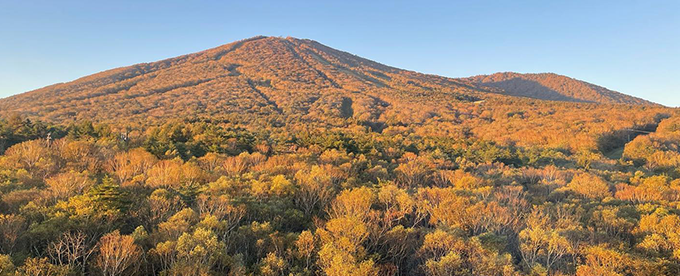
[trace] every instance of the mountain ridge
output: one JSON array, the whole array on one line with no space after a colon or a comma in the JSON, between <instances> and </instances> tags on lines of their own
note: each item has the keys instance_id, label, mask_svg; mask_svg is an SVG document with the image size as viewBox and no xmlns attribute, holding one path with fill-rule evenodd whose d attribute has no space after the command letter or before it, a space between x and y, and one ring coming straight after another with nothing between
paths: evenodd
<instances>
[{"instance_id":1,"label":"mountain ridge","mask_svg":"<svg viewBox=\"0 0 680 276\"><path fill-rule=\"evenodd\" d=\"M581 80L567 76L549 72L538 73L498 72L490 75L478 75L465 78L466 79L484 86L498 88L502 90L507 95L549 100L579 102L611 103L616 104L631 104L656 105L656 103L643 99L625 94Z\"/></svg>"}]
</instances>

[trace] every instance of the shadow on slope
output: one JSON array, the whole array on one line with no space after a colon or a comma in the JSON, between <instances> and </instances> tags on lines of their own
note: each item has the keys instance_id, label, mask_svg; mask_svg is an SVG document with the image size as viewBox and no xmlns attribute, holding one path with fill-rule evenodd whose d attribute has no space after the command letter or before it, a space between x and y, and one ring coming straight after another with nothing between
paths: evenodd
<instances>
[{"instance_id":1,"label":"shadow on slope","mask_svg":"<svg viewBox=\"0 0 680 276\"><path fill-rule=\"evenodd\" d=\"M659 123L664 119L671 117L667 114L660 114L655 119L656 123L615 130L604 134L597 139L597 146L599 151L604 155L612 159L617 159L621 158L624 149L627 144L638 136L643 135L648 135L656 131Z\"/></svg>"},{"instance_id":2,"label":"shadow on slope","mask_svg":"<svg viewBox=\"0 0 680 276\"><path fill-rule=\"evenodd\" d=\"M511 79L495 82L481 83L482 86L497 88L504 90L506 95L515 96L526 97L545 100L578 102L589 102L580 99L569 97L543 85L536 81L528 80L516 77Z\"/></svg>"}]
</instances>

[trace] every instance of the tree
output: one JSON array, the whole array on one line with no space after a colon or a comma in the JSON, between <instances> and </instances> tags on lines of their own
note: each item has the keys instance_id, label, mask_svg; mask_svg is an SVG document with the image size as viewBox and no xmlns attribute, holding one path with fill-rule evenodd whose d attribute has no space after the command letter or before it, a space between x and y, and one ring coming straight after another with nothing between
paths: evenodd
<instances>
[{"instance_id":1,"label":"tree","mask_svg":"<svg viewBox=\"0 0 680 276\"><path fill-rule=\"evenodd\" d=\"M24 265L18 268L16 275L21 276L66 276L72 274L72 273L67 266L62 266L56 265L49 263L48 258L29 258L25 260Z\"/></svg>"},{"instance_id":2,"label":"tree","mask_svg":"<svg viewBox=\"0 0 680 276\"><path fill-rule=\"evenodd\" d=\"M102 178L102 183L94 187L88 191L89 200L96 202L99 205L94 207L101 211L123 213L127 212L131 202L127 192L121 188L119 184L109 177Z\"/></svg>"},{"instance_id":3,"label":"tree","mask_svg":"<svg viewBox=\"0 0 680 276\"><path fill-rule=\"evenodd\" d=\"M464 229L469 227L467 217L470 215L467 210L471 204L470 198L457 195L454 189L450 188L423 188L419 189L416 198L418 209L421 212L429 215L429 221L431 225L438 226L440 225L452 228L459 227Z\"/></svg>"},{"instance_id":4,"label":"tree","mask_svg":"<svg viewBox=\"0 0 680 276\"><path fill-rule=\"evenodd\" d=\"M24 229L26 222L24 218L20 216L12 214L7 215L3 214L0 214L0 252L9 254L13 253L14 248L17 240L24 231Z\"/></svg>"},{"instance_id":5,"label":"tree","mask_svg":"<svg viewBox=\"0 0 680 276\"><path fill-rule=\"evenodd\" d=\"M112 171L120 183L125 183L131 180L136 179L140 181L145 181L145 174L157 161L156 157L142 148L136 148L126 152L122 152L115 155L109 162L110 171Z\"/></svg>"},{"instance_id":6,"label":"tree","mask_svg":"<svg viewBox=\"0 0 680 276\"><path fill-rule=\"evenodd\" d=\"M222 262L224 257L225 245L217 239L216 235L212 231L198 227L192 232L185 232L176 240L171 240L159 243L156 246L151 252L161 260L161 264L167 274L172 275L208 275L216 264Z\"/></svg>"},{"instance_id":7,"label":"tree","mask_svg":"<svg viewBox=\"0 0 680 276\"><path fill-rule=\"evenodd\" d=\"M372 204L375 202L376 198L375 194L368 187L361 187L350 190L346 190L342 192L336 197L329 210L329 214L331 218L352 217L364 222L368 220Z\"/></svg>"},{"instance_id":8,"label":"tree","mask_svg":"<svg viewBox=\"0 0 680 276\"><path fill-rule=\"evenodd\" d=\"M592 151L587 149L583 149L579 151L578 151L576 155L577 163L578 166L586 170L590 170L594 162L598 160L600 157L599 155Z\"/></svg>"},{"instance_id":9,"label":"tree","mask_svg":"<svg viewBox=\"0 0 680 276\"><path fill-rule=\"evenodd\" d=\"M307 215L313 214L314 210L323 210L333 198L335 188L331 178L321 166L313 166L309 171L301 170L294 175L298 185L298 189L295 194L295 202L303 211Z\"/></svg>"},{"instance_id":10,"label":"tree","mask_svg":"<svg viewBox=\"0 0 680 276\"><path fill-rule=\"evenodd\" d=\"M481 240L477 237L467 239L445 231L438 229L433 232L427 234L419 251L421 257L425 259L423 269L426 275L444 276L448 275L514 275L515 269L512 263L512 258L509 253L500 254L500 253L482 245Z\"/></svg>"},{"instance_id":11,"label":"tree","mask_svg":"<svg viewBox=\"0 0 680 276\"><path fill-rule=\"evenodd\" d=\"M270 252L260 263L260 273L265 276L270 276L285 275L285 272L284 272L288 265L286 261L282 257L277 256L275 252Z\"/></svg>"},{"instance_id":12,"label":"tree","mask_svg":"<svg viewBox=\"0 0 680 276\"><path fill-rule=\"evenodd\" d=\"M378 276L378 271L373 260L357 261L356 258L349 253L336 247L336 244L324 244L319 252L319 264L324 274L328 276L343 276L347 275L368 276Z\"/></svg>"},{"instance_id":13,"label":"tree","mask_svg":"<svg viewBox=\"0 0 680 276\"><path fill-rule=\"evenodd\" d=\"M13 146L4 153L8 163L14 163L17 168L22 168L28 171L33 177L42 178L59 170L61 163L59 159L51 149L49 143L45 140L38 139L24 142Z\"/></svg>"},{"instance_id":14,"label":"tree","mask_svg":"<svg viewBox=\"0 0 680 276\"><path fill-rule=\"evenodd\" d=\"M616 198L631 201L636 203L640 203L664 200L664 199L671 200L677 199L678 191L676 187L672 187L667 176L659 175L661 176L653 176L642 179L633 179L634 184L638 186L634 186L623 183L616 185L617 190L615 194Z\"/></svg>"},{"instance_id":15,"label":"tree","mask_svg":"<svg viewBox=\"0 0 680 276\"><path fill-rule=\"evenodd\" d=\"M663 208L659 208L654 213L647 215L643 215L640 219L638 227L635 231L635 233L643 234L644 239L636 246L642 249L659 254L670 255L676 260L680 260L680 216L673 214L669 214L668 211Z\"/></svg>"},{"instance_id":16,"label":"tree","mask_svg":"<svg viewBox=\"0 0 680 276\"><path fill-rule=\"evenodd\" d=\"M198 162L201 168L208 172L213 173L217 173L220 168L225 161L226 156L218 153L210 152L203 156L199 158L198 157Z\"/></svg>"},{"instance_id":17,"label":"tree","mask_svg":"<svg viewBox=\"0 0 680 276\"><path fill-rule=\"evenodd\" d=\"M162 160L157 163L147 172L148 178L146 182L147 185L153 188L170 188L177 189L199 183L203 178L203 172L200 167L192 162L184 163L180 158L169 160Z\"/></svg>"},{"instance_id":18,"label":"tree","mask_svg":"<svg viewBox=\"0 0 680 276\"><path fill-rule=\"evenodd\" d=\"M150 227L166 220L171 216L186 207L182 201L180 196L165 189L160 188L153 191L148 197L146 207L144 210L143 217Z\"/></svg>"},{"instance_id":19,"label":"tree","mask_svg":"<svg viewBox=\"0 0 680 276\"><path fill-rule=\"evenodd\" d=\"M68 169L76 171L87 171L95 173L99 173L103 170L105 159L104 155L98 146L93 141L64 141L62 145L59 148L59 153L66 163Z\"/></svg>"},{"instance_id":20,"label":"tree","mask_svg":"<svg viewBox=\"0 0 680 276\"><path fill-rule=\"evenodd\" d=\"M219 242L215 234L208 230L200 228L197 228L192 234L185 233L178 239L176 249L178 258L185 266L192 267L192 270L196 272L194 275L199 275L210 270L220 259L222 256L225 245Z\"/></svg>"},{"instance_id":21,"label":"tree","mask_svg":"<svg viewBox=\"0 0 680 276\"><path fill-rule=\"evenodd\" d=\"M10 256L8 255L1 255L0 253L0 276L10 276L14 275L15 269L16 269L14 265L11 260Z\"/></svg>"},{"instance_id":22,"label":"tree","mask_svg":"<svg viewBox=\"0 0 680 276\"><path fill-rule=\"evenodd\" d=\"M178 212L172 216L165 222L158 224L158 234L160 240L175 240L184 233L190 230L191 227L196 224L199 220L198 214L190 208L185 208Z\"/></svg>"},{"instance_id":23,"label":"tree","mask_svg":"<svg viewBox=\"0 0 680 276\"><path fill-rule=\"evenodd\" d=\"M78 172L71 171L69 172L59 174L45 180L46 183L52 195L56 199L66 199L77 194L81 194L90 187L94 186L94 182L89 174L85 172L78 173Z\"/></svg>"},{"instance_id":24,"label":"tree","mask_svg":"<svg viewBox=\"0 0 680 276\"><path fill-rule=\"evenodd\" d=\"M590 246L584 249L585 262L577 267L576 276L583 276L598 275L607 276L615 276L624 275L626 263L627 261L623 254L610 249L604 248L600 246Z\"/></svg>"},{"instance_id":25,"label":"tree","mask_svg":"<svg viewBox=\"0 0 680 276\"><path fill-rule=\"evenodd\" d=\"M581 173L574 176L572 180L566 187L570 190L578 194L587 198L596 199L601 199L612 195L609 189L609 185L601 178L595 175L588 173Z\"/></svg>"},{"instance_id":26,"label":"tree","mask_svg":"<svg viewBox=\"0 0 680 276\"><path fill-rule=\"evenodd\" d=\"M80 267L81 272L85 273L88 263L89 257L94 253L96 248L91 246L87 236L83 232L77 231L79 232L67 232L61 235L61 237L56 241L50 244L47 251L51 259L59 265L66 265L73 269Z\"/></svg>"},{"instance_id":27,"label":"tree","mask_svg":"<svg viewBox=\"0 0 680 276\"><path fill-rule=\"evenodd\" d=\"M121 235L117 230L106 235L101 238L98 245L99 253L96 264L105 276L111 276L133 274L138 267L140 259L143 253L140 247L134 243L134 238L131 236Z\"/></svg>"},{"instance_id":28,"label":"tree","mask_svg":"<svg viewBox=\"0 0 680 276\"><path fill-rule=\"evenodd\" d=\"M148 178L146 183L149 187L156 188L172 188L177 189L181 187L184 183L182 183L183 174L182 167L183 162L180 158L176 158L171 160L162 160L157 163L147 172Z\"/></svg>"},{"instance_id":29,"label":"tree","mask_svg":"<svg viewBox=\"0 0 680 276\"><path fill-rule=\"evenodd\" d=\"M527 227L519 233L520 245L520 252L523 260L529 269L533 269L537 264L541 263L546 270L550 271L556 263L562 259L565 255L573 253L573 248L572 243L561 233L567 229L563 229L558 225L576 225L573 220L553 222L548 210L542 209L535 209L531 214L527 220ZM568 218L563 219L568 220Z\"/></svg>"},{"instance_id":30,"label":"tree","mask_svg":"<svg viewBox=\"0 0 680 276\"><path fill-rule=\"evenodd\" d=\"M244 155L238 155L240 156L227 157L223 162L222 167L226 173L230 176L237 176L245 172L249 165Z\"/></svg>"},{"instance_id":31,"label":"tree","mask_svg":"<svg viewBox=\"0 0 680 276\"><path fill-rule=\"evenodd\" d=\"M323 229L318 229L317 233L323 245L319 251L319 255L318 264L325 274L330 276L351 275L377 275L378 270L374 265L374 261L370 259L365 260L366 253L362 244L367 239L369 234L369 230L365 223L361 220L365 217L352 213L359 210L356 207L365 206L371 196L369 191L363 188L358 188L352 191L339 196L334 205L335 212L331 215L336 217L328 221Z\"/></svg>"},{"instance_id":32,"label":"tree","mask_svg":"<svg viewBox=\"0 0 680 276\"><path fill-rule=\"evenodd\" d=\"M256 197L261 199L270 198L286 198L295 194L295 187L291 181L287 179L284 175L276 175L268 179L264 178L250 182L250 194Z\"/></svg>"},{"instance_id":33,"label":"tree","mask_svg":"<svg viewBox=\"0 0 680 276\"><path fill-rule=\"evenodd\" d=\"M424 186L428 184L433 170L434 165L432 163L428 158L422 157L418 157L408 152L403 158L404 162L400 164L395 170L397 174L397 183L403 187L410 188L414 188L420 186Z\"/></svg>"},{"instance_id":34,"label":"tree","mask_svg":"<svg viewBox=\"0 0 680 276\"><path fill-rule=\"evenodd\" d=\"M220 222L221 226L218 232L224 242L239 225L246 213L246 209L243 205L235 206L233 203L231 198L227 195L214 196L204 193L203 193L197 197L197 205L199 213L202 217L213 216Z\"/></svg>"},{"instance_id":35,"label":"tree","mask_svg":"<svg viewBox=\"0 0 680 276\"><path fill-rule=\"evenodd\" d=\"M310 268L311 260L316 248L314 235L309 231L303 231L298 237L295 243L296 253L298 257L304 260L305 268L306 269Z\"/></svg>"},{"instance_id":36,"label":"tree","mask_svg":"<svg viewBox=\"0 0 680 276\"><path fill-rule=\"evenodd\" d=\"M405 190L400 189L395 185L389 184L380 188L377 195L377 201L383 206L382 224L384 229L391 229L396 224L414 211L416 203Z\"/></svg>"}]
</instances>

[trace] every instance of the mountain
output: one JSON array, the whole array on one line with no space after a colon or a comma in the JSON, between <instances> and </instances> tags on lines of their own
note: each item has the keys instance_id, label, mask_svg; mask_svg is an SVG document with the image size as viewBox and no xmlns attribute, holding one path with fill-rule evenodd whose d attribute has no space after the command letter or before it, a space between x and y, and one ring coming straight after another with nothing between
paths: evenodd
<instances>
[{"instance_id":1,"label":"mountain","mask_svg":"<svg viewBox=\"0 0 680 276\"><path fill-rule=\"evenodd\" d=\"M345 117L360 115L366 117L376 117L388 105L387 100L398 96L419 97L435 92L446 99L478 99L471 95L480 91L464 80L458 80L397 69L330 48L314 41L291 38L265 37L255 37L200 52L151 63L140 64L111 70L78 79L67 83L57 84L0 100L1 113L19 112L51 121L64 121L93 118L116 120L125 120L190 116L215 116L230 113L236 114L253 113L259 114L314 115L321 113L336 112Z\"/></svg>"},{"instance_id":2,"label":"mountain","mask_svg":"<svg viewBox=\"0 0 680 276\"><path fill-rule=\"evenodd\" d=\"M325 46L312 40L274 37L255 37L199 52L155 62L113 69L68 82L53 85L0 100L0 118L19 113L27 117L60 124L78 123L86 120L142 129L176 120L205 120L257 131L268 128L287 133L317 129L347 131L454 138L474 137L510 145L529 146L539 145L575 149L585 147L613 148L608 137L613 133L620 138L622 129L654 125L674 111L645 101L572 79L552 74L523 75L511 73L457 79L419 73L391 67Z\"/></svg>"},{"instance_id":3,"label":"mountain","mask_svg":"<svg viewBox=\"0 0 680 276\"><path fill-rule=\"evenodd\" d=\"M462 79L456 79L418 73L394 68L325 46L312 40L260 36L228 44L209 50L150 63L146 63L110 70L81 78L71 82L57 84L0 100L0 114L20 113L52 122L65 122L83 119L103 121L146 121L182 117L209 117L251 114L259 116L280 115L287 118L292 117L327 123L339 118L353 118L366 121L386 121L385 114L438 113L445 112L451 104L471 102L500 97L504 95L533 97L539 99L612 103L648 104L648 102L568 78L551 74L521 75L508 73ZM414 106L415 101L438 110Z\"/></svg>"},{"instance_id":4,"label":"mountain","mask_svg":"<svg viewBox=\"0 0 680 276\"><path fill-rule=\"evenodd\" d=\"M523 74L511 72L505 72L489 75L481 75L468 78L466 79L483 86L501 89L503 94L513 96L517 96L557 101L586 102L620 104L649 105L654 103L645 100L627 95L599 86L565 76L552 73L528 74Z\"/></svg>"}]
</instances>

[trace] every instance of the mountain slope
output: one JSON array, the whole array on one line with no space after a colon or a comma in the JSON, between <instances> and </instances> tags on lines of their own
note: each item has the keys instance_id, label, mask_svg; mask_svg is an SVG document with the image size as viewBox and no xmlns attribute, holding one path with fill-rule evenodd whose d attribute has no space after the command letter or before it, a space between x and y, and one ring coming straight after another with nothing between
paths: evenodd
<instances>
[{"instance_id":1,"label":"mountain slope","mask_svg":"<svg viewBox=\"0 0 680 276\"><path fill-rule=\"evenodd\" d=\"M480 110L476 104L486 100L498 100L486 105L516 104L518 96L557 101L636 104L645 105L649 102L580 81L552 74L524 74L506 73L458 79L423 74L391 67L325 46L312 40L274 37L255 37L200 52L150 63L146 63L105 71L68 82L53 85L0 100L0 116L19 113L35 118L61 123L82 120L151 124L174 118L226 118L249 122L260 120L280 125L293 121L313 122L322 125L342 126L350 119L369 126L421 123L431 120L459 123L467 116Z\"/></svg>"},{"instance_id":2,"label":"mountain slope","mask_svg":"<svg viewBox=\"0 0 680 276\"><path fill-rule=\"evenodd\" d=\"M450 100L469 98L476 99L472 94L480 91L466 81L416 73L387 66L324 46L314 41L291 38L256 37L196 53L151 63L140 64L106 71L63 84L58 84L0 100L0 113L18 112L52 121L68 121L80 118L94 118L114 120L126 120L188 116L214 116L229 113L246 113L300 115L312 118L320 113L340 113L341 117L362 116L368 118L378 117L387 104L388 98L421 96L436 91L439 96L451 95ZM353 103L353 115L341 110L343 104Z\"/></svg>"},{"instance_id":3,"label":"mountain slope","mask_svg":"<svg viewBox=\"0 0 680 276\"><path fill-rule=\"evenodd\" d=\"M654 103L645 100L627 95L585 82L564 76L551 73L531 74L524 74L509 72L491 74L471 77L466 79L483 86L501 89L503 94L513 96L517 96L548 100L561 101L584 102L622 104L649 105Z\"/></svg>"},{"instance_id":4,"label":"mountain slope","mask_svg":"<svg viewBox=\"0 0 680 276\"><path fill-rule=\"evenodd\" d=\"M229 126L254 130L275 129L284 133L307 133L311 130L329 131L374 132L387 135L427 137L438 137L446 140L472 137L517 146L546 146L571 149L594 148L617 130L655 124L675 111L659 106L647 106L648 102L564 77L553 75L550 79L562 80L556 83L543 81L544 74L532 75L503 74L483 77L456 79L418 73L391 67L333 49L311 40L270 37L255 37L204 51L150 63L145 63L101 72L66 83L57 84L0 100L0 119L19 112L29 118L64 124L87 120L140 129L178 119L217 121ZM511 86L491 85L516 82L525 78L535 85L518 91ZM532 96L553 101L538 100L515 96ZM283 133L280 139L292 139ZM635 105L593 103L627 103Z\"/></svg>"}]
</instances>

